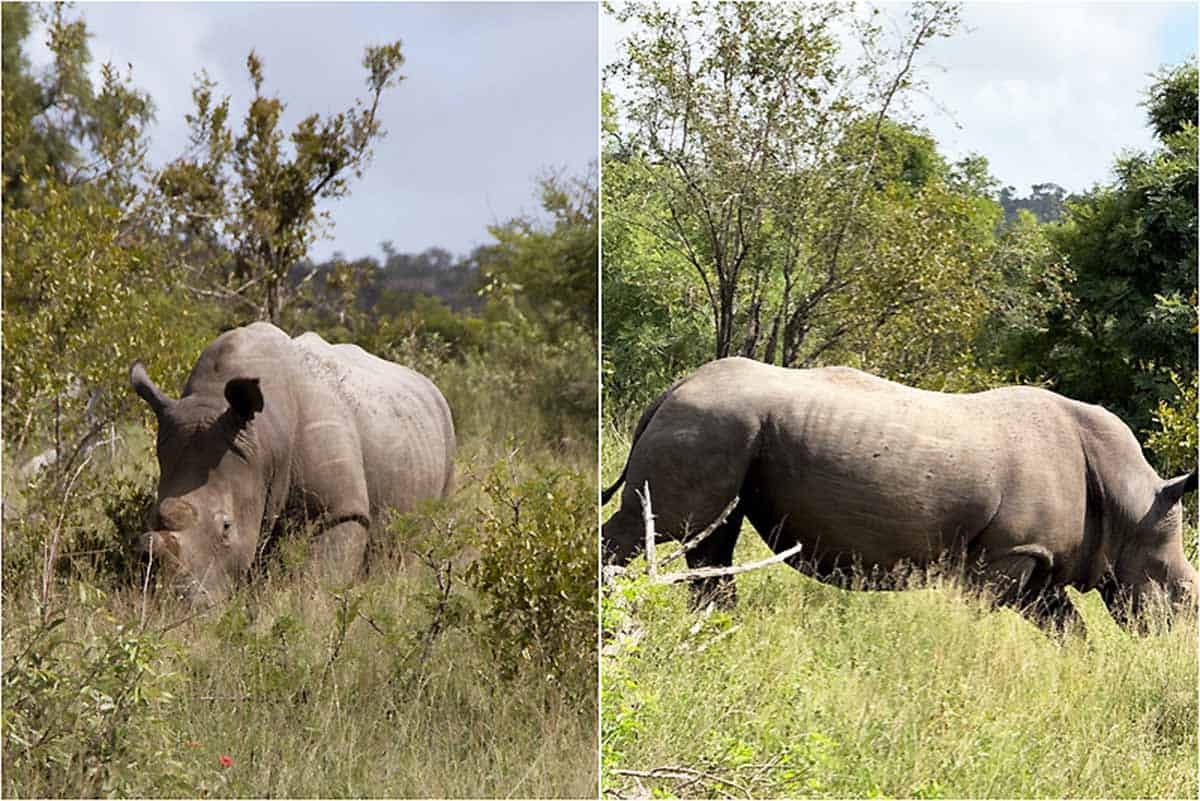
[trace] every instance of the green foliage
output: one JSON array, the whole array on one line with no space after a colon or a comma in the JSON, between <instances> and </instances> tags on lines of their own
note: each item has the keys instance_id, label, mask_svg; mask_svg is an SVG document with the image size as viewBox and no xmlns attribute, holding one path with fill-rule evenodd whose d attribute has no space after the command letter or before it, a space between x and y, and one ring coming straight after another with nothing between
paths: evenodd
<instances>
[{"instance_id":1,"label":"green foliage","mask_svg":"<svg viewBox=\"0 0 1200 801\"><path fill-rule=\"evenodd\" d=\"M901 182L915 190L947 168L929 139L887 119L893 100L912 90L911 58L929 39L951 33L957 25L957 8L940 2L912 6L897 52L889 52L876 21L836 5L696 2L686 9L645 2L625 4L613 12L618 22L631 24L620 59L606 69L614 93L607 102L606 183L611 162L624 166L614 193L606 193L606 220L649 235L690 275L696 303L705 306L713 332L713 356L745 355L793 367L814 361L842 336L841 321L830 323L829 298L854 295L852 243L876 233L861 221L867 190ZM613 255L627 263L606 260L606 269L633 270L640 254L618 245ZM848 60L841 44L845 30L860 38L861 55ZM895 73L887 62L893 55L905 66Z\"/></svg>"},{"instance_id":2,"label":"green foliage","mask_svg":"<svg viewBox=\"0 0 1200 801\"><path fill-rule=\"evenodd\" d=\"M263 92L263 62L252 50L245 63L255 91L239 134L230 126L230 97L216 98L216 84L202 71L193 90L194 112L187 117L195 151L174 161L159 174L157 185L168 208L172 227L216 263L206 265L213 291L261 319L280 323L291 298L287 275L294 264L307 253L328 214L317 214L317 200L343 197L348 191L348 173L359 177L371 158L371 145L383 134L376 116L382 93L404 79L398 72L404 61L399 42L367 49L362 63L368 72L369 100L358 100L352 109L325 117L314 114L302 120L288 137L280 127L284 102Z\"/></svg>"},{"instance_id":3,"label":"green foliage","mask_svg":"<svg viewBox=\"0 0 1200 801\"><path fill-rule=\"evenodd\" d=\"M596 531L595 486L579 473L537 470L533 477L519 482L511 475L511 464L496 464L482 483L491 506L482 511L477 547L481 557L469 567L467 578L488 602L485 633L504 671L510 672L526 661L565 687L591 687L584 677L594 673L596 608Z\"/></svg>"},{"instance_id":4,"label":"green foliage","mask_svg":"<svg viewBox=\"0 0 1200 801\"><path fill-rule=\"evenodd\" d=\"M34 204L30 192L50 181L61 180L82 192L99 190L113 203L128 199L134 191L130 185L145 156L144 126L153 116L153 106L148 96L134 87L128 75L122 77L110 62L102 65L99 91L94 87L88 73L91 58L87 45L88 32L82 19L69 19L67 5L10 4L3 7L3 200L5 208L26 208ZM47 71L35 76L23 51L35 13L46 27L47 45L54 58Z\"/></svg>"},{"instance_id":5,"label":"green foliage","mask_svg":"<svg viewBox=\"0 0 1200 801\"><path fill-rule=\"evenodd\" d=\"M1154 80L1147 92L1143 105L1157 137L1164 141L1188 128L1195 129L1198 124L1197 83L1198 75L1195 57L1180 65L1162 68L1153 76Z\"/></svg>"},{"instance_id":6,"label":"green foliage","mask_svg":"<svg viewBox=\"0 0 1200 801\"><path fill-rule=\"evenodd\" d=\"M85 205L54 185L37 194L36 207L8 209L4 218L3 259L5 291L3 388L9 413L5 417L5 436L19 448L28 440L58 435L63 448L73 447L82 433L68 439L63 418L68 415L76 428L106 423L131 409L134 399L128 389L128 367L137 357L153 361L156 370L179 384L209 327L209 319L162 281L156 244L124 226L121 211L101 200ZM91 403L90 420L83 420L91 393L98 393L98 404Z\"/></svg>"},{"instance_id":7,"label":"green foliage","mask_svg":"<svg viewBox=\"0 0 1200 801\"><path fill-rule=\"evenodd\" d=\"M1147 432L1146 446L1154 452L1165 476L1174 476L1197 468L1197 455L1200 449L1197 439L1197 421L1200 416L1197 403L1198 375L1193 373L1190 383L1184 384L1178 375L1173 372L1169 375L1177 393L1174 404L1161 399L1152 416L1157 428Z\"/></svg>"},{"instance_id":8,"label":"green foliage","mask_svg":"<svg viewBox=\"0 0 1200 801\"><path fill-rule=\"evenodd\" d=\"M972 344L981 333L992 303L992 290L1000 282L989 260L998 208L985 198L957 193L939 178L930 178L916 189L906 180L898 180L868 198L863 218L872 235L854 244L849 262L861 266L845 270L845 278L856 288L852 294L837 294L828 299L829 312L838 325L821 358L829 363L856 366L907 384L938 390L964 388L956 377L967 364Z\"/></svg>"},{"instance_id":9,"label":"green foliage","mask_svg":"<svg viewBox=\"0 0 1200 801\"><path fill-rule=\"evenodd\" d=\"M548 340L554 341L580 331L590 334L594 342L597 311L596 273L598 264L598 233L596 177L594 173L586 177L568 178L553 174L540 180L542 209L550 218L549 226L529 218L516 218L503 225L489 227L489 232L497 243L480 248L474 256L479 266L484 297L510 308L512 313L529 319L540 328Z\"/></svg>"},{"instance_id":10,"label":"green foliage","mask_svg":"<svg viewBox=\"0 0 1200 801\"><path fill-rule=\"evenodd\" d=\"M3 720L5 796L81 796L122 795L140 770L140 753L166 774L175 760L162 750L155 735L164 727L163 712L171 704L178 677L163 663L166 645L159 636L137 630L104 611L102 592L80 584L81 606L98 616L79 640L64 634L64 612L59 611L15 642L6 637L6 652L19 649L6 660L3 676L4 700Z\"/></svg>"},{"instance_id":11,"label":"green foliage","mask_svg":"<svg viewBox=\"0 0 1200 801\"><path fill-rule=\"evenodd\" d=\"M621 159L610 153L606 156L602 196L604 224L601 231L604 259L602 278L604 312L602 316L603 370L606 412L611 417L635 417L664 388L682 374L708 359L714 348L714 326L700 287L696 286L684 257L643 226L642 219L667 213L656 193L644 191L644 161Z\"/></svg>"}]
</instances>

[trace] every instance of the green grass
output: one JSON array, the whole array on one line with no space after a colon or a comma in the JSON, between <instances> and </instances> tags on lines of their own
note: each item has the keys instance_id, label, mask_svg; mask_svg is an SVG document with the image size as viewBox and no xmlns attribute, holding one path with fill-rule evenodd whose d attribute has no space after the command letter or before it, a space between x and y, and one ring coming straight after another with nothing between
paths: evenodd
<instances>
[{"instance_id":1,"label":"green grass","mask_svg":"<svg viewBox=\"0 0 1200 801\"><path fill-rule=\"evenodd\" d=\"M1197 797L1197 653L1195 625L1183 625L1142 638L1118 630L1096 594L1074 596L1088 630L1050 638L1012 611L992 608L948 581L934 581L928 588L892 593L850 592L827 587L779 565L737 577L740 602L732 612L691 613L685 587L651 586L644 577L623 580L604 599L605 648L602 657L602 789L608 797L1142 797ZM618 473L628 442L605 437L603 481ZM746 526L734 561L743 562L768 555L760 537Z\"/></svg>"},{"instance_id":2,"label":"green grass","mask_svg":"<svg viewBox=\"0 0 1200 801\"><path fill-rule=\"evenodd\" d=\"M515 654L494 633L495 599L475 591L466 577L488 514L506 511L484 491L490 468L499 461L512 492L543 473L585 475L587 498L594 497L595 437L563 434L579 427L569 416L557 420L530 408L518 390L496 394L472 366L444 365L438 379L455 412L459 441L457 489L451 501L399 529L413 540L373 545L368 574L350 587L323 584L309 567L303 544L285 542L261 572L224 604L198 614L160 595L145 602L136 576L114 576L104 558L78 556L50 583L49 606L42 608L40 546L57 519L57 506L43 502L6 530L3 620L4 750L2 789L5 797L125 796L174 797L596 797L598 748L594 627L577 645L575 667L560 653L550 670L534 648ZM83 537L117 553L133 531L112 531L101 509L116 481L148 484L155 471L150 436L132 425L112 465L98 456L97 485L78 486L66 543ZM414 556L426 550L452 578L452 591L443 595L432 569ZM527 610L516 609L509 623L519 627Z\"/></svg>"}]
</instances>

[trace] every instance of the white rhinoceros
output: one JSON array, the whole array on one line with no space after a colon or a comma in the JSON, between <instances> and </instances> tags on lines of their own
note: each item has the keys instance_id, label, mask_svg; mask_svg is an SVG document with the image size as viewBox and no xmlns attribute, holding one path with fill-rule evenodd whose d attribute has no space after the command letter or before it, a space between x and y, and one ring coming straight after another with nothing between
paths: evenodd
<instances>
[{"instance_id":1,"label":"white rhinoceros","mask_svg":"<svg viewBox=\"0 0 1200 801\"><path fill-rule=\"evenodd\" d=\"M353 344L330 345L313 332L292 339L270 323L256 323L221 334L200 356L178 400L170 399L150 380L140 361L131 366L131 384L157 415L157 451L160 473L155 521L138 545L162 566L180 592L195 599L216 600L250 567L263 540L283 518L317 522L316 555L330 575L349 579L361 569L368 540L386 507L407 511L422 499L443 497L450 491L456 438L448 405L434 384L415 371L375 357Z\"/></svg>"},{"instance_id":2,"label":"white rhinoceros","mask_svg":"<svg viewBox=\"0 0 1200 801\"><path fill-rule=\"evenodd\" d=\"M1196 488L1196 471L1164 482L1149 465L1129 427L1108 411L1039 388L1012 387L971 394L937 393L910 388L849 368L783 369L739 357L710 362L663 393L641 416L621 478L603 494L604 502L627 480L620 508L602 527L606 561L623 564L637 552L645 537L637 490L648 480L658 533L677 538L705 528L736 495L741 500L726 522L687 556L690 566L729 566L744 517L777 553L802 543L795 566L825 581L844 581L853 568L880 575L905 562L923 566L947 554L964 556L971 578L997 586L1003 601L1053 617L1070 612L1061 588L1098 589L1118 613L1127 597L1137 607L1162 590L1178 605L1194 606L1198 573L1185 556L1181 540L1181 497ZM700 594L732 592L725 576L696 586Z\"/></svg>"}]
</instances>

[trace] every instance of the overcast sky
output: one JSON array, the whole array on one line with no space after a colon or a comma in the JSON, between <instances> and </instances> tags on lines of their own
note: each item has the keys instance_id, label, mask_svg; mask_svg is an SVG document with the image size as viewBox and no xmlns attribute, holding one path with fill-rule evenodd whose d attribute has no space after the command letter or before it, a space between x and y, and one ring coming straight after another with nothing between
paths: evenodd
<instances>
[{"instance_id":1,"label":"overcast sky","mask_svg":"<svg viewBox=\"0 0 1200 801\"><path fill-rule=\"evenodd\" d=\"M933 40L919 56L919 73L937 104L918 100L912 104L947 156L955 160L975 151L987 157L993 176L1027 196L1033 183L1054 182L1073 192L1110 180L1113 157L1124 148L1147 149L1155 143L1140 103L1151 73L1164 64L1177 64L1197 51L1197 5L1193 2L1076 3L1072 4L974 2L963 6L964 29L952 38ZM607 18L602 21L602 58L615 58L622 31ZM885 12L899 16L905 9L901 3L884 6Z\"/></svg>"},{"instance_id":2,"label":"overcast sky","mask_svg":"<svg viewBox=\"0 0 1200 801\"><path fill-rule=\"evenodd\" d=\"M402 253L438 245L460 255L489 240L486 225L540 210L535 180L549 168L582 176L598 152L598 11L595 3L83 3L77 6L93 35L90 46L96 63L132 64L135 84L150 93L158 109L151 154L157 165L177 156L186 145L185 114L190 110L193 75L203 67L233 99L233 115L239 124L252 93L244 62L253 47L265 62L265 88L286 102L285 131L308 114L341 112L366 93L363 47L402 39L407 80L383 96L380 117L388 136L375 146L375 159L361 180L352 180L349 197L326 206L334 216L333 240L318 243L312 255L320 261L339 249L348 257L380 254L379 242L390 239ZM43 35L35 30L27 48L35 64L46 63Z\"/></svg>"}]
</instances>

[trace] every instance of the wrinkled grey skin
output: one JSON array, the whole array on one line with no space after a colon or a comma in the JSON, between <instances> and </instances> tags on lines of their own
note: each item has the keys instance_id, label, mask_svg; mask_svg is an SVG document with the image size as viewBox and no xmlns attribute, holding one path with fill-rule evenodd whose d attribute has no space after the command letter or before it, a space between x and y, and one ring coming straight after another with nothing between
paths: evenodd
<instances>
[{"instance_id":1,"label":"wrinkled grey skin","mask_svg":"<svg viewBox=\"0 0 1200 801\"><path fill-rule=\"evenodd\" d=\"M360 571L371 530L380 524L383 509L411 510L419 500L446 496L451 486L455 438L449 407L435 386L421 374L375 357L351 344L330 345L313 332L292 339L271 324L257 323L221 334L200 356L178 401L167 398L151 381L139 361L131 369L132 388L150 405L158 420L157 452L160 471L158 502L151 530L138 544L170 578L176 590L194 600L217 601L251 565L265 537L284 519L317 521L316 556L324 573L347 581Z\"/></svg>"},{"instance_id":2,"label":"wrinkled grey skin","mask_svg":"<svg viewBox=\"0 0 1200 801\"><path fill-rule=\"evenodd\" d=\"M946 555L965 557L969 578L995 586L1002 601L1051 619L1070 612L1060 589L1069 585L1084 591L1098 587L1113 611L1167 597L1178 606L1195 607L1198 573L1185 557L1181 540L1181 497L1196 487L1196 472L1164 482L1147 463L1130 429L1110 412L1041 389L1015 386L974 394L944 394L908 388L850 368L783 369L738 357L709 363L662 394L641 417L622 478L604 493L605 502L625 480L620 509L602 527L606 562L622 564L641 550L644 534L638 490L648 480L658 533L676 538L705 529L736 495L742 499L728 521L687 556L690 567L729 566L743 518L748 519L776 553L802 542L801 558L791 564L825 581L844 582L851 567L879 575L906 562L922 567ZM706 580L694 589L731 598L732 586L728 577Z\"/></svg>"}]
</instances>

